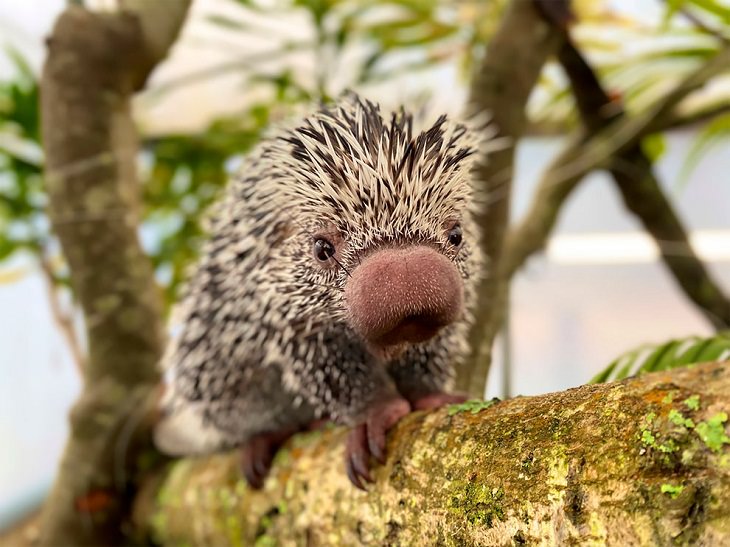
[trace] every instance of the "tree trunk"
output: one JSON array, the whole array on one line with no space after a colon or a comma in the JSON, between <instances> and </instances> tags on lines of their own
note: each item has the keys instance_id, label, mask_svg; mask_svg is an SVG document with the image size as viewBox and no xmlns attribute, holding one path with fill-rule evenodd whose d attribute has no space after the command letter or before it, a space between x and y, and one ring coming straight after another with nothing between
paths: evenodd
<instances>
[{"instance_id":1,"label":"tree trunk","mask_svg":"<svg viewBox=\"0 0 730 547\"><path fill-rule=\"evenodd\" d=\"M390 437L388 462L375 472L377 483L365 494L349 484L342 467L344 431L332 430L295 437L277 457L272 473L261 492L249 491L238 473L236 454L179 461L148 482L136 500L135 523L162 544L223 545L547 545L587 544L604 545L730 544L730 440L724 428L730 403L730 363L719 363L651 374L617 383L587 386L537 397L520 397L489 406L482 403L411 415L398 425Z\"/></svg>"},{"instance_id":2,"label":"tree trunk","mask_svg":"<svg viewBox=\"0 0 730 547\"><path fill-rule=\"evenodd\" d=\"M151 445L145 440L136 442L146 403L158 382L157 364L163 345L160 299L149 260L144 255L138 241L137 137L129 107L133 93L142 87L149 73L168 51L184 19L189 0L176 0L163 3L127 2L129 10L118 13L95 13L72 6L59 17L49 42L49 54L41 77L43 141L46 158L46 182L49 195L49 213L70 268L74 289L84 311L90 353L84 367L84 390L71 415L71 433L54 488L45 504L40 543L46 545L107 545L127 542L125 524L137 468Z\"/></svg>"}]
</instances>

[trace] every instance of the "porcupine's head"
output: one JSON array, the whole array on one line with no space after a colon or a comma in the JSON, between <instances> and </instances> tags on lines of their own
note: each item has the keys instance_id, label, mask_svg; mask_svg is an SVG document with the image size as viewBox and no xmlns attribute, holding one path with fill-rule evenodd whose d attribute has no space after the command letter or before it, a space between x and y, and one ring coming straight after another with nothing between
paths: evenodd
<instances>
[{"instance_id":1,"label":"porcupine's head","mask_svg":"<svg viewBox=\"0 0 730 547\"><path fill-rule=\"evenodd\" d=\"M412 116L401 111L384 118L376 105L350 93L332 107L324 108L275 140L267 153L270 160L270 174L283 182L283 212L291 235L284 245L283 255L294 263L293 271L301 293L314 300L302 309L318 309L323 320L344 319L371 347L392 354L412 343L424 342L448 325L465 317L465 288L468 297L480 265L477 258L478 236L470 216L474 198L469 172L477 155L478 138L463 125L453 123L443 116L424 132L414 133Z\"/></svg>"}]
</instances>

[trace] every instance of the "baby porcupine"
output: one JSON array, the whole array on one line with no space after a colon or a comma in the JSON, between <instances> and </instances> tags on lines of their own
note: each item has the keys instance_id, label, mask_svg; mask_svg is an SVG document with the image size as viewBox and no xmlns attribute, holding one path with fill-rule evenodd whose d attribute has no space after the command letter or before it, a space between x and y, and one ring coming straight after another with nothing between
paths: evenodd
<instances>
[{"instance_id":1,"label":"baby porcupine","mask_svg":"<svg viewBox=\"0 0 730 547\"><path fill-rule=\"evenodd\" d=\"M360 488L370 479L369 456L383 462L387 430L411 410L433 408L465 399L448 393L455 365L465 356L470 314L463 304L474 302L474 285L481 269L476 228L470 214L474 202L470 173L479 139L472 131L441 116L431 128L414 135L412 116L402 111L383 119L378 106L349 92L333 106L323 107L296 127L262 141L233 180L212 224L212 234L181 305L182 330L170 344L163 362L172 372L162 406L164 415L156 430L156 442L163 451L174 454L201 453L238 446L242 447L242 467L249 484L260 488L276 451L288 437L322 418L352 427L346 446L346 470L352 482Z\"/></svg>"}]
</instances>

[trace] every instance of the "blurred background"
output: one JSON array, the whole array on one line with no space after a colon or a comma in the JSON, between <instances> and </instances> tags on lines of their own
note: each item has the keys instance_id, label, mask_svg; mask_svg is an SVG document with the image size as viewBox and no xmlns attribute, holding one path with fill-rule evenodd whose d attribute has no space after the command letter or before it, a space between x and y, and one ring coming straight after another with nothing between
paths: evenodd
<instances>
[{"instance_id":1,"label":"blurred background","mask_svg":"<svg viewBox=\"0 0 730 547\"><path fill-rule=\"evenodd\" d=\"M134 106L144 144L140 157L145 204L141 241L155 263L157 277L172 305L185 266L194 258L201 234L199 217L267 125L302 111L313 98L334 96L351 86L388 109L404 103L431 116L444 111L456 115L464 110L470 66L497 23L505 2L430 1L354 2L196 0L180 38ZM30 0L0 3L0 229L0 529L41 499L50 486L67 433L67 413L81 387L79 368L83 358L82 320L68 289L67 273L44 212L37 106L38 79L45 53L44 40L66 3L60 0ZM562 210L557 227L543 253L531 257L512 285L508 336L501 336L486 395L542 394L583 384L621 353L645 343L714 332L711 326L687 299L659 261L657 247L626 209L608 175L597 171L584 180ZM721 1L665 2L658 0L584 0L573 4L579 19L573 35L610 90L630 112L640 112L729 39L730 5ZM687 118L702 111L717 112L644 141L660 181L690 232L694 248L723 287L730 288L730 158L724 138L730 134L730 79L725 74L686 101ZM526 212L543 170L562 147L577 121L565 78L556 66L547 66L531 99L529 136L519 143L512 206L514 219ZM114 2L87 2L103 10Z\"/></svg>"}]
</instances>

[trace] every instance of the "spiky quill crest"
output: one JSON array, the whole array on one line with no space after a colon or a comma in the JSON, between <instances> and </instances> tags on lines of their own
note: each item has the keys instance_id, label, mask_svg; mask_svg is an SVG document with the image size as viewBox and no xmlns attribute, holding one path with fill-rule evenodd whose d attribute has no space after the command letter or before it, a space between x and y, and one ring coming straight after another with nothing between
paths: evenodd
<instances>
[{"instance_id":1,"label":"spiky quill crest","mask_svg":"<svg viewBox=\"0 0 730 547\"><path fill-rule=\"evenodd\" d=\"M454 262L464 281L466 303L474 301L474 285L482 267L470 208L475 202L469 174L481 141L478 133L442 116L426 131L414 133L412 116L402 111L383 119L378 106L350 92L331 107L323 107L295 127L277 131L250 154L215 215L201 262L191 279L178 313L183 329L169 345L163 364L173 373L164 403L168 418L158 430L158 442L166 451L180 453L200 452L238 444L259 431L323 415L349 424L357 420L378 391L400 388L400 382L414 382L441 390L452 380L454 364L464 356L469 312L430 342L410 347L387 363L378 363L349 327L343 294L349 273L365 256L384 246L417 243L433 246ZM313 258L312 245L317 236L336 242L337 253L326 268ZM445 243L445 227L458 220L464 229L464 243L456 250Z\"/></svg>"}]
</instances>

